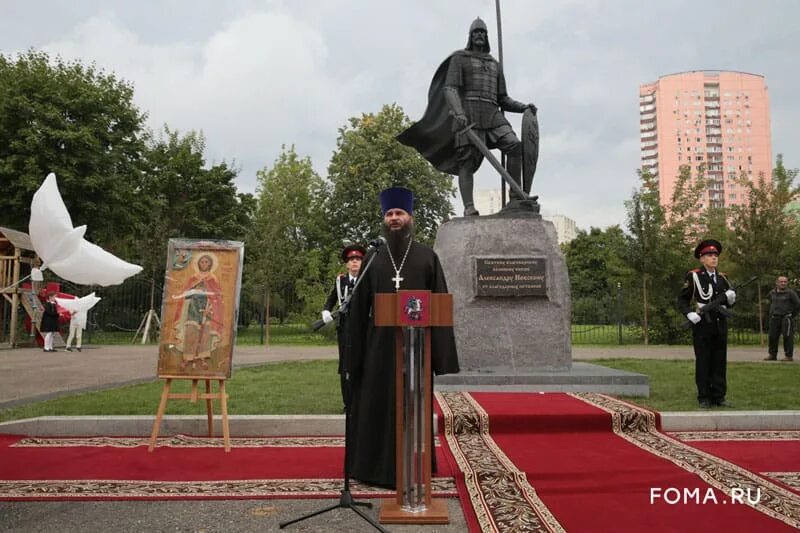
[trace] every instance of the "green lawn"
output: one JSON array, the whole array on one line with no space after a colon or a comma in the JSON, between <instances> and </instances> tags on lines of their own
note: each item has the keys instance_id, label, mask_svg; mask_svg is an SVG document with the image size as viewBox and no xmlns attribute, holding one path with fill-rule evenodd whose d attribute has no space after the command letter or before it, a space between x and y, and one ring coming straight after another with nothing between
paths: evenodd
<instances>
[{"instance_id":1,"label":"green lawn","mask_svg":"<svg viewBox=\"0 0 800 533\"><path fill-rule=\"evenodd\" d=\"M769 364L745 362L729 362L727 366L728 400L737 410L773 410L800 409L800 365L793 363L783 363ZM639 404L647 406L659 411L689 411L698 409L696 398L696 387L694 383L694 360L602 359L590 361L603 366L649 375L650 381L650 398L631 397L627 399Z\"/></svg>"},{"instance_id":2,"label":"green lawn","mask_svg":"<svg viewBox=\"0 0 800 533\"><path fill-rule=\"evenodd\" d=\"M342 406L336 360L320 360L318 361L290 362L268 364L234 370L232 378L227 384L229 414L341 414ZM157 410L164 381L155 379L151 382L86 393L71 395L33 404L0 410L0 421L42 416L115 415L154 415ZM205 404L202 400L194 404L187 400L170 400L167 406L166 414L205 414ZM171 392L190 392L190 380L175 380ZM214 411L219 412L219 403L215 402Z\"/></svg>"},{"instance_id":3,"label":"green lawn","mask_svg":"<svg viewBox=\"0 0 800 533\"><path fill-rule=\"evenodd\" d=\"M339 414L342 409L336 360L273 363L236 370L228 384L230 414ZM155 415L164 381L155 380L147 383L88 393L71 395L43 402L0 410L0 421L43 416L112 415ZM729 400L737 410L767 410L800 409L798 386L800 382L800 364L728 363ZM614 368L647 374L650 378L651 396L647 398L635 397L626 399L659 411L691 411L697 409L692 360L606 359L591 362ZM171 400L167 407L167 414L202 414L206 411L204 402L194 404L185 400ZM189 391L189 381L177 381L172 391Z\"/></svg>"}]
</instances>

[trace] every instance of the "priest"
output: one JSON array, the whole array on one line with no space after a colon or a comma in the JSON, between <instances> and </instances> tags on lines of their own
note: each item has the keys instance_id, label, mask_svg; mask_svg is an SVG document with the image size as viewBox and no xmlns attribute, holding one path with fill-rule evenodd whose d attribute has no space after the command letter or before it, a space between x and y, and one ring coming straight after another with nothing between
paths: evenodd
<instances>
[{"instance_id":1,"label":"priest","mask_svg":"<svg viewBox=\"0 0 800 533\"><path fill-rule=\"evenodd\" d=\"M447 292L445 276L438 257L431 248L414 239L413 194L408 188L394 187L380 192L380 202L383 215L383 233L387 244L369 252L362 262L362 280L352 295L348 321L350 329L351 347L347 363L347 373L351 385L352 401L349 432L348 471L352 477L362 482L392 489L396 487L395 426L395 327L374 327L373 314L374 294L414 289L443 293ZM449 327L432 328L431 349L432 372L437 375L459 372L459 367L453 329ZM433 468L435 472L435 454L431 453ZM434 450L433 443L429 442L429 449Z\"/></svg>"}]
</instances>

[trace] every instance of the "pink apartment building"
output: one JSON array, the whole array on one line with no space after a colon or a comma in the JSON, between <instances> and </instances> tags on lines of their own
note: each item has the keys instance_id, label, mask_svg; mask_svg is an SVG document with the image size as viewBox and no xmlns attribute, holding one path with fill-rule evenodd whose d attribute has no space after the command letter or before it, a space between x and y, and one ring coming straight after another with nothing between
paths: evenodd
<instances>
[{"instance_id":1,"label":"pink apartment building","mask_svg":"<svg viewBox=\"0 0 800 533\"><path fill-rule=\"evenodd\" d=\"M750 179L757 179L762 173L770 180L772 167L771 136L768 90L763 76L733 71L689 71L660 77L656 82L640 86L641 166L658 177L661 205L669 205L681 165L689 165L693 176L697 175L702 166L711 182L708 193L702 198L700 207L723 207L747 203L746 191L736 183L738 178L744 171Z\"/></svg>"}]
</instances>

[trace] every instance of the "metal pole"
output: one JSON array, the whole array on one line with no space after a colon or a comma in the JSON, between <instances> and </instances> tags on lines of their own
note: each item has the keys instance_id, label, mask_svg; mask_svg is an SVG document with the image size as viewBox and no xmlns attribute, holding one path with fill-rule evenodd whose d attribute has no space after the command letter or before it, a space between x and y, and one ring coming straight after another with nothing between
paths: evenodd
<instances>
[{"instance_id":1,"label":"metal pole","mask_svg":"<svg viewBox=\"0 0 800 533\"><path fill-rule=\"evenodd\" d=\"M764 325L762 303L762 299L760 281L757 285L757 301L758 305L759 327L759 345L763 347L764 345Z\"/></svg>"},{"instance_id":2,"label":"metal pole","mask_svg":"<svg viewBox=\"0 0 800 533\"><path fill-rule=\"evenodd\" d=\"M496 10L496 16L498 40L498 59L501 72L503 71L503 55L502 26L501 19L500 0L495 0ZM501 176L501 206L505 208L506 202L506 184ZM506 163L506 158L505 154L501 154L501 164L505 169Z\"/></svg>"},{"instance_id":3,"label":"metal pole","mask_svg":"<svg viewBox=\"0 0 800 533\"><path fill-rule=\"evenodd\" d=\"M265 344L269 346L270 338L270 328L271 326L269 308L270 310L270 298L269 289L266 290L265 297L265 338L266 336Z\"/></svg>"},{"instance_id":4,"label":"metal pole","mask_svg":"<svg viewBox=\"0 0 800 533\"><path fill-rule=\"evenodd\" d=\"M426 511L424 476L425 442L424 421L424 378L426 370L424 366L424 329L408 327L404 329L403 419L401 440L402 444L403 475L402 486L402 507L404 511L417 513Z\"/></svg>"},{"instance_id":5,"label":"metal pole","mask_svg":"<svg viewBox=\"0 0 800 533\"><path fill-rule=\"evenodd\" d=\"M622 299L621 282L617 282L617 311L618 333L618 342L621 346L623 344L622 327L623 316L622 307Z\"/></svg>"}]
</instances>

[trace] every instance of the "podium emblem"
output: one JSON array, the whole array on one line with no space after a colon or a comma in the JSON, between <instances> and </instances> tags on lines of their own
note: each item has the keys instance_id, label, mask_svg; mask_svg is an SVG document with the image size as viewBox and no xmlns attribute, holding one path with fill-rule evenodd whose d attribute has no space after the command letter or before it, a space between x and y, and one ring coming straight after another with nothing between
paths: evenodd
<instances>
[{"instance_id":1,"label":"podium emblem","mask_svg":"<svg viewBox=\"0 0 800 533\"><path fill-rule=\"evenodd\" d=\"M411 327L428 327L430 324L430 306L431 292L422 290L405 290L398 293L398 300L399 308L397 314L399 325Z\"/></svg>"}]
</instances>

